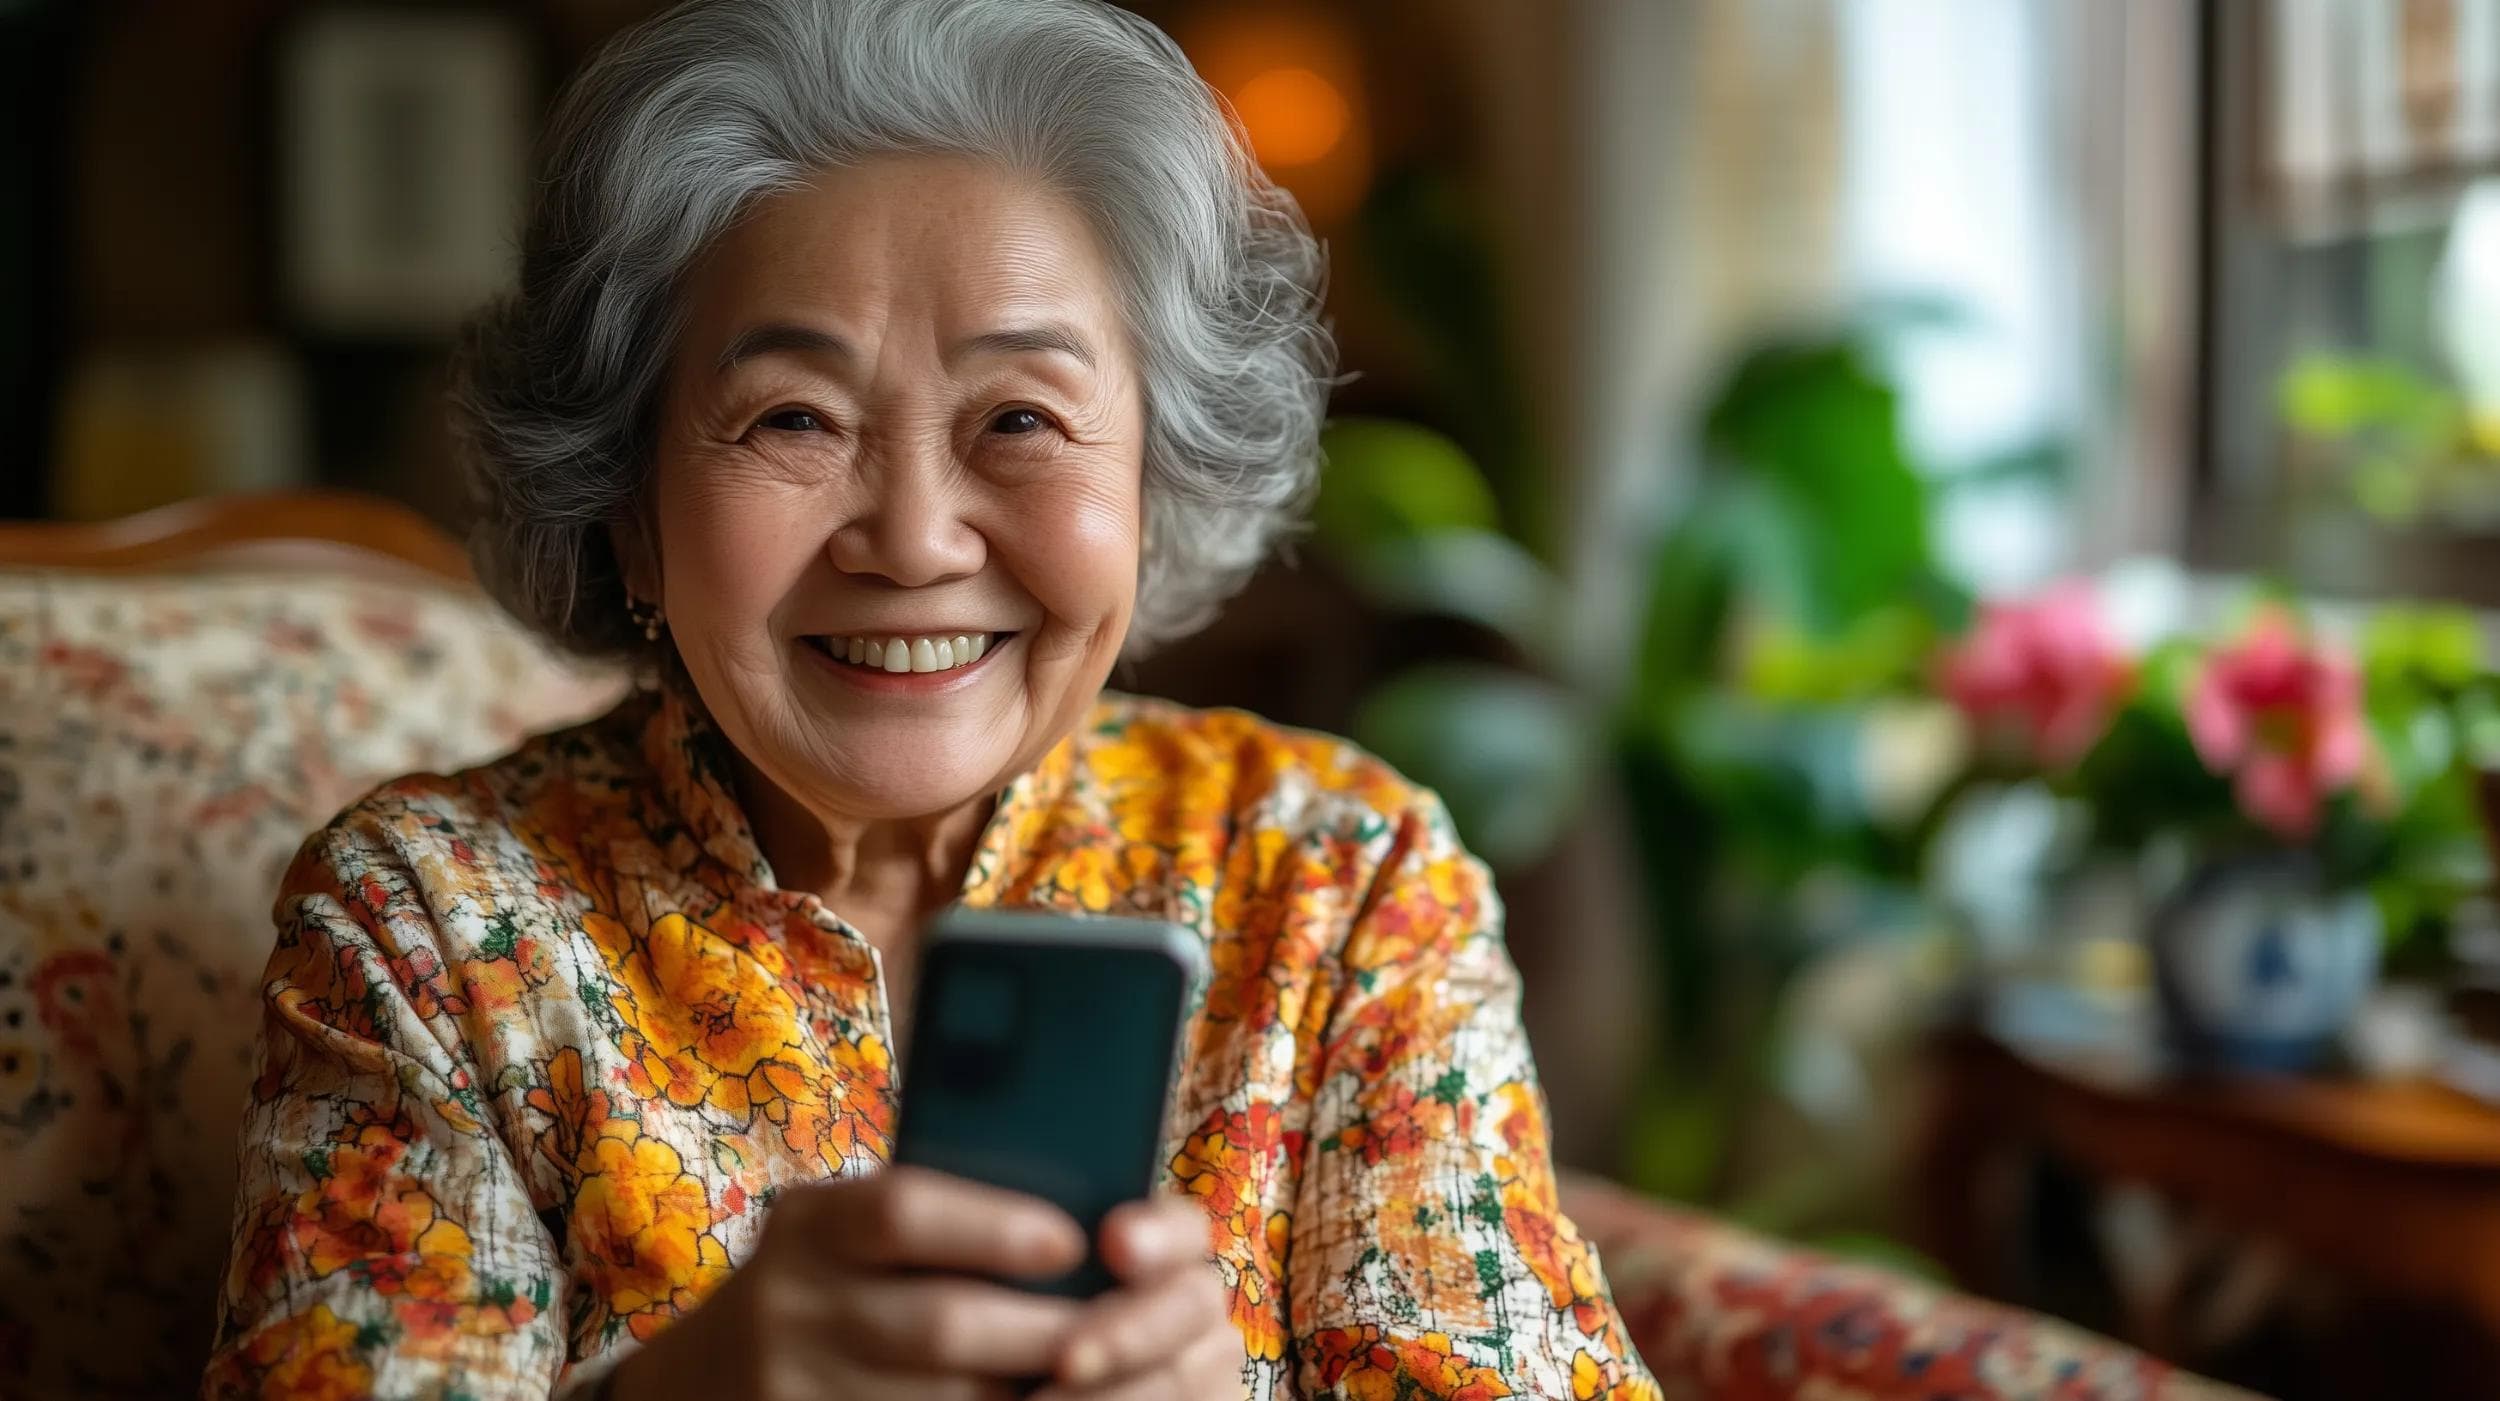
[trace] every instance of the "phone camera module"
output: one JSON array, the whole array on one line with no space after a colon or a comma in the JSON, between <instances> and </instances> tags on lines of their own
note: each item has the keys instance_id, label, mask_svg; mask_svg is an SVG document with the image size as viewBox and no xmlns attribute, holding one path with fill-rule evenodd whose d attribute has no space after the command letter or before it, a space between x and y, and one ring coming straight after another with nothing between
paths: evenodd
<instances>
[{"instance_id":1,"label":"phone camera module","mask_svg":"<svg viewBox=\"0 0 2500 1401\"><path fill-rule=\"evenodd\" d=\"M950 1087L962 1092L982 1092L994 1088L1013 1068L1008 1059L1015 1039L1022 999L1023 981L1013 969L977 960L966 960L938 981L938 996L929 1033L938 1073Z\"/></svg>"}]
</instances>

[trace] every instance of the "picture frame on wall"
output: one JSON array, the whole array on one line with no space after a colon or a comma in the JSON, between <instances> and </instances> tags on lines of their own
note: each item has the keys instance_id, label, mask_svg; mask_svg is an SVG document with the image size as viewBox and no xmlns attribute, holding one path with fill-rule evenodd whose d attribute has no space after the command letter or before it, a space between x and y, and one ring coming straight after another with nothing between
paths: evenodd
<instances>
[{"instance_id":1,"label":"picture frame on wall","mask_svg":"<svg viewBox=\"0 0 2500 1401\"><path fill-rule=\"evenodd\" d=\"M476 306L509 285L515 261L534 110L533 56L526 30L507 16L485 11L344 7L313 10L281 42L277 72L280 289L291 317L308 333L333 337L431 340L448 337Z\"/></svg>"}]
</instances>

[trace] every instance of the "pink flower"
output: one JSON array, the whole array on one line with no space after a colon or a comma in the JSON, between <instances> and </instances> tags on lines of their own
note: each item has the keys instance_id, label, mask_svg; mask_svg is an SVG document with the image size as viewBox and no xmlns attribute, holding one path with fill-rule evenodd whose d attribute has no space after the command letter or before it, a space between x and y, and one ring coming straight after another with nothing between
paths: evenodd
<instances>
[{"instance_id":1,"label":"pink flower","mask_svg":"<svg viewBox=\"0 0 2500 1401\"><path fill-rule=\"evenodd\" d=\"M2082 758L2101 737L2133 681L2133 667L2102 622L2090 583L2071 579L2026 602L1986 604L1974 629L1942 660L1940 689L1984 731L2015 729L2039 761L2052 768L2066 768Z\"/></svg>"},{"instance_id":2,"label":"pink flower","mask_svg":"<svg viewBox=\"0 0 2500 1401\"><path fill-rule=\"evenodd\" d=\"M2324 799L2360 779L2371 754L2359 674L2349 660L2312 643L2289 613L2274 608L2260 615L2240 640L2212 654L2188 693L2185 716L2191 739L2209 771L2234 775L2236 798L2247 817L2287 840L2305 840L2317 831Z\"/></svg>"}]
</instances>

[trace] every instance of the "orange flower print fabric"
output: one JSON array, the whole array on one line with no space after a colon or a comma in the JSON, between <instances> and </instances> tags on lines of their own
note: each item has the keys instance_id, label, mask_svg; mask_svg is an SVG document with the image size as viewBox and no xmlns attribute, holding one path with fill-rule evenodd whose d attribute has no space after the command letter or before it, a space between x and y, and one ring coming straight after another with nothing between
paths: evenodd
<instances>
[{"instance_id":1,"label":"orange flower print fabric","mask_svg":"<svg viewBox=\"0 0 2500 1401\"><path fill-rule=\"evenodd\" d=\"M240 1194L208 1396L542 1396L587 1390L627 1350L699 1305L746 1257L779 1191L876 1169L887 1159L898 1093L879 959L863 937L813 896L777 888L736 804L720 739L690 706L668 693L637 696L600 721L539 739L485 769L387 784L307 842L280 890L260 1066L242 1137ZM1206 1210L1209 1251L1245 1344L1247 1397L1459 1401L1516 1396L1657 1401L1586 1242L1558 1210L1543 1116L1491 887L1433 799L1350 746L1246 717L1115 697L998 799L962 892L967 904L1169 918L1205 938L1214 975L1193 1015L1166 1139L1166 1184Z\"/></svg>"}]
</instances>

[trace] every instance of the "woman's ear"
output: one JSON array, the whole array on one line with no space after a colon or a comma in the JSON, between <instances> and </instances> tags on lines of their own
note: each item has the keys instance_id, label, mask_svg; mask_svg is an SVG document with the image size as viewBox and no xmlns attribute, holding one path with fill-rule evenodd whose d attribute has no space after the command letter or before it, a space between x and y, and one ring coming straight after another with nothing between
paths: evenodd
<instances>
[{"instance_id":1,"label":"woman's ear","mask_svg":"<svg viewBox=\"0 0 2500 1401\"><path fill-rule=\"evenodd\" d=\"M636 509L610 522L608 526L610 545L629 599L656 604L660 599L662 574L651 534L640 511Z\"/></svg>"}]
</instances>

